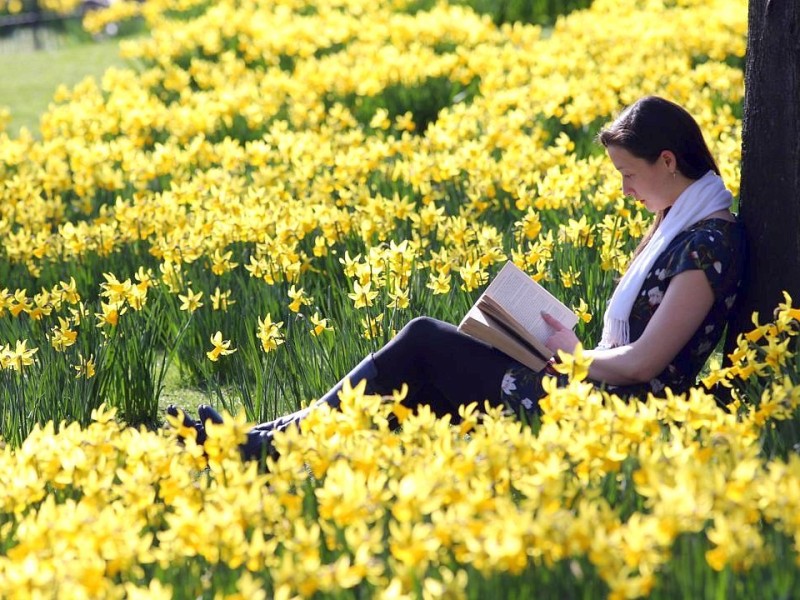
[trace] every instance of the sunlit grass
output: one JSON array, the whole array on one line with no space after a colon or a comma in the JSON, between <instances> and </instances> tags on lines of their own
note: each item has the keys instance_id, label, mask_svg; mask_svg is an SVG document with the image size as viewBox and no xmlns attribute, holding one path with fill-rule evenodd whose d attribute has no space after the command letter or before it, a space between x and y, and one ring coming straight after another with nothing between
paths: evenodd
<instances>
[{"instance_id":1,"label":"sunlit grass","mask_svg":"<svg viewBox=\"0 0 800 600\"><path fill-rule=\"evenodd\" d=\"M0 77L2 81L0 88L0 107L5 106L11 111L11 120L6 130L15 136L23 126L36 135L40 116L48 107L59 85L73 86L86 77L98 78L111 66L121 66L126 63L119 55L118 40L110 39L94 42L75 43L58 37L47 43L44 50L33 50L26 44L19 46L5 45L0 53Z\"/></svg>"},{"instance_id":2,"label":"sunlit grass","mask_svg":"<svg viewBox=\"0 0 800 600\"><path fill-rule=\"evenodd\" d=\"M114 2L111 21L145 9L152 33L124 48L137 65L60 89L42 116L40 138L0 134L0 425L7 444L0 448L0 596L28 598L53 591L68 597L280 598L553 597L788 597L799 579L800 464L795 449L800 392L799 313L788 297L773 318L743 339L728 368L711 365L690 394L623 402L575 378L568 387L548 387L539 418L527 424L499 409L462 408L458 425L422 409L412 415L396 397L378 398L344 387L341 411L315 410L300 426L275 436L278 461L242 464L237 449L249 425L311 401L414 316L424 314L457 323L498 267L510 258L584 316L577 332L589 346L598 336L605 301L650 217L622 196L618 175L593 141L594 132L632 98L654 92L669 95L698 117L730 188L738 194L746 3L721 0L672 3L602 0L559 21L546 35L536 26L499 27L466 9L438 3L430 12L409 13L405 0L332 0L328 2L148 0L147 4ZM194 428L158 428L166 403L193 409L207 401L238 415L209 430L204 448L193 442ZM732 410L722 410L704 384L732 385ZM557 368L586 371L579 355ZM630 44L632 30L648 31Z\"/></svg>"}]
</instances>

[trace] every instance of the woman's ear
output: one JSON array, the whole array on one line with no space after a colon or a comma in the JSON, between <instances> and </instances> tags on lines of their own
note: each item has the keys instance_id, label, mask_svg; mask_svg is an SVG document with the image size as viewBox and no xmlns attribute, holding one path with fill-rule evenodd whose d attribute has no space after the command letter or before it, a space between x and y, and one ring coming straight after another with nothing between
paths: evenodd
<instances>
[{"instance_id":1,"label":"woman's ear","mask_svg":"<svg viewBox=\"0 0 800 600\"><path fill-rule=\"evenodd\" d=\"M667 169L674 173L677 168L677 161L675 155L671 150L665 150L661 152L660 158L663 162Z\"/></svg>"}]
</instances>

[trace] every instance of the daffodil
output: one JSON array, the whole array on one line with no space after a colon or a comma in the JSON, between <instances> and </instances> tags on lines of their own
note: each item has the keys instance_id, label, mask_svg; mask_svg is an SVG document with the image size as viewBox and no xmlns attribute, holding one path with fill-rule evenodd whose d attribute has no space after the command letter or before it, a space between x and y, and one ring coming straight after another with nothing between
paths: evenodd
<instances>
[{"instance_id":1,"label":"daffodil","mask_svg":"<svg viewBox=\"0 0 800 600\"><path fill-rule=\"evenodd\" d=\"M403 131L408 131L410 132L416 130L416 125L413 118L414 117L413 113L409 112L405 112L405 113L396 117L395 122L395 126L398 130Z\"/></svg>"},{"instance_id":2,"label":"daffodil","mask_svg":"<svg viewBox=\"0 0 800 600\"><path fill-rule=\"evenodd\" d=\"M59 325L58 327L53 328L50 341L54 349L58 351L63 351L68 347L74 345L77 339L78 332L70 328L70 322L62 317L58 317Z\"/></svg>"},{"instance_id":3,"label":"daffodil","mask_svg":"<svg viewBox=\"0 0 800 600\"><path fill-rule=\"evenodd\" d=\"M573 305L573 310L578 317L581 322L587 323L591 322L592 318L592 314L589 312L587 304L583 298L581 298L577 307Z\"/></svg>"},{"instance_id":4,"label":"daffodil","mask_svg":"<svg viewBox=\"0 0 800 600\"><path fill-rule=\"evenodd\" d=\"M361 318L361 324L363 331L363 338L370 340L379 338L383 333L383 320L384 314L381 313L375 316L369 316Z\"/></svg>"},{"instance_id":5,"label":"daffodil","mask_svg":"<svg viewBox=\"0 0 800 600\"><path fill-rule=\"evenodd\" d=\"M314 240L313 256L318 257L322 257L327 256L328 252L328 247L326 239L322 236L317 236Z\"/></svg>"},{"instance_id":6,"label":"daffodil","mask_svg":"<svg viewBox=\"0 0 800 600\"><path fill-rule=\"evenodd\" d=\"M391 126L391 122L388 116L388 111L383 108L379 108L375 113L373 117L370 122L370 127L378 129L387 129Z\"/></svg>"},{"instance_id":7,"label":"daffodil","mask_svg":"<svg viewBox=\"0 0 800 600\"><path fill-rule=\"evenodd\" d=\"M185 311L192 313L204 305L201 300L204 293L201 291L194 293L191 288L188 288L185 294L179 294L178 297L181 302L180 309L181 311Z\"/></svg>"},{"instance_id":8,"label":"daffodil","mask_svg":"<svg viewBox=\"0 0 800 600\"><path fill-rule=\"evenodd\" d=\"M485 284L488 279L488 275L481 267L478 261L474 262L468 263L459 268L458 272L462 280L461 290L468 292L472 291Z\"/></svg>"},{"instance_id":9,"label":"daffodil","mask_svg":"<svg viewBox=\"0 0 800 600\"><path fill-rule=\"evenodd\" d=\"M27 340L17 340L13 351L7 344L0 349L0 365L3 368L13 370L18 372L22 372L23 368L33 364L34 360L33 356L38 352L38 348L27 349Z\"/></svg>"},{"instance_id":10,"label":"daffodil","mask_svg":"<svg viewBox=\"0 0 800 600\"><path fill-rule=\"evenodd\" d=\"M76 373L75 377L78 378L90 379L94 377L96 373L96 366L93 354L86 358L81 354L79 354L79 360L78 364L73 366Z\"/></svg>"},{"instance_id":11,"label":"daffodil","mask_svg":"<svg viewBox=\"0 0 800 600\"><path fill-rule=\"evenodd\" d=\"M561 282L564 287L568 289L579 284L581 276L581 272L572 268L570 265L566 270L560 270L560 274Z\"/></svg>"},{"instance_id":12,"label":"daffodil","mask_svg":"<svg viewBox=\"0 0 800 600\"><path fill-rule=\"evenodd\" d=\"M315 336L318 336L327 331L333 331L333 327L329 324L327 318L320 317L319 313L315 312L309 319L312 325L311 334Z\"/></svg>"},{"instance_id":13,"label":"daffodil","mask_svg":"<svg viewBox=\"0 0 800 600\"><path fill-rule=\"evenodd\" d=\"M577 381L583 381L588 377L589 369L591 362L591 357L585 354L583 350L582 344L578 343L575 348L571 353L558 351L559 361L553 364L553 368L558 372L563 374L570 375L571 379Z\"/></svg>"},{"instance_id":14,"label":"daffodil","mask_svg":"<svg viewBox=\"0 0 800 600\"><path fill-rule=\"evenodd\" d=\"M521 220L515 222L515 226L526 240L534 240L539 234L542 228L539 212L529 208Z\"/></svg>"},{"instance_id":15,"label":"daffodil","mask_svg":"<svg viewBox=\"0 0 800 600\"><path fill-rule=\"evenodd\" d=\"M101 312L95 314L97 321L97 327L103 327L107 325L113 327L117 326L120 316L124 314L128 308L119 304L101 302Z\"/></svg>"},{"instance_id":16,"label":"daffodil","mask_svg":"<svg viewBox=\"0 0 800 600\"><path fill-rule=\"evenodd\" d=\"M10 291L6 288L2 288L4 289L0 289L0 316L3 316L6 310L12 306L13 295L8 292Z\"/></svg>"},{"instance_id":17,"label":"daffodil","mask_svg":"<svg viewBox=\"0 0 800 600\"><path fill-rule=\"evenodd\" d=\"M214 292L211 296L212 306L213 310L219 310L225 312L227 312L230 306L236 304L236 301L231 299L232 291L228 290L224 292L218 287L216 287Z\"/></svg>"},{"instance_id":18,"label":"daffodil","mask_svg":"<svg viewBox=\"0 0 800 600\"><path fill-rule=\"evenodd\" d=\"M25 289L15 290L13 300L7 303L9 308L9 312L15 317L19 316L23 312L29 311L32 307L32 303L27 297Z\"/></svg>"},{"instance_id":19,"label":"daffodil","mask_svg":"<svg viewBox=\"0 0 800 600\"><path fill-rule=\"evenodd\" d=\"M111 303L121 304L126 301L131 290L132 286L130 279L126 279L124 282L120 282L116 276L111 273L104 273L105 283L99 284L102 290L102 295Z\"/></svg>"},{"instance_id":20,"label":"daffodil","mask_svg":"<svg viewBox=\"0 0 800 600\"><path fill-rule=\"evenodd\" d=\"M399 289L389 294L390 300L388 306L398 309L405 309L409 307L410 303L409 296L408 298L409 293L408 289Z\"/></svg>"},{"instance_id":21,"label":"daffodil","mask_svg":"<svg viewBox=\"0 0 800 600\"><path fill-rule=\"evenodd\" d=\"M568 243L577 246L583 246L589 248L593 247L594 243L594 237L592 234L592 227L589 223L586 215L582 215L579 220L570 219L566 225L562 225L559 230L559 240L564 243Z\"/></svg>"},{"instance_id":22,"label":"daffodil","mask_svg":"<svg viewBox=\"0 0 800 600\"><path fill-rule=\"evenodd\" d=\"M356 280L353 284L353 292L349 293L348 296L354 303L354 308L358 309L372 306L374 299L378 296L379 292L371 289L372 282L368 281L363 285Z\"/></svg>"},{"instance_id":23,"label":"daffodil","mask_svg":"<svg viewBox=\"0 0 800 600\"><path fill-rule=\"evenodd\" d=\"M429 280L425 286L432 291L434 295L439 295L449 293L451 286L451 277L450 273L441 272L436 274L429 272Z\"/></svg>"},{"instance_id":24,"label":"daffodil","mask_svg":"<svg viewBox=\"0 0 800 600\"><path fill-rule=\"evenodd\" d=\"M229 250L223 253L218 249L216 249L212 257L212 265L211 269L214 274L221 275L230 271L239 265L231 260L234 251Z\"/></svg>"},{"instance_id":25,"label":"daffodil","mask_svg":"<svg viewBox=\"0 0 800 600\"><path fill-rule=\"evenodd\" d=\"M261 343L263 351L269 353L285 342L281 329L283 326L283 322L274 322L268 313L264 319L258 318L257 336Z\"/></svg>"},{"instance_id":26,"label":"daffodil","mask_svg":"<svg viewBox=\"0 0 800 600\"><path fill-rule=\"evenodd\" d=\"M292 301L289 305L289 309L295 313L299 312L302 306L312 304L312 299L307 296L304 289L302 288L297 289L293 284L287 292Z\"/></svg>"},{"instance_id":27,"label":"daffodil","mask_svg":"<svg viewBox=\"0 0 800 600\"><path fill-rule=\"evenodd\" d=\"M210 340L212 345L212 349L206 353L209 359L214 362L218 361L221 356L226 356L233 353L237 350L231 347L231 340L222 340L222 333L219 331L212 335Z\"/></svg>"}]
</instances>

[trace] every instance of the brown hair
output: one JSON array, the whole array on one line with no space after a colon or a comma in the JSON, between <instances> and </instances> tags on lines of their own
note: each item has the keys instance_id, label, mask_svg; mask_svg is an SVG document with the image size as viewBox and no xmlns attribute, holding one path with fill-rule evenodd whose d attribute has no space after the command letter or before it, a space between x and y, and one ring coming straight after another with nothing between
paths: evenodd
<instances>
[{"instance_id":1,"label":"brown hair","mask_svg":"<svg viewBox=\"0 0 800 600\"><path fill-rule=\"evenodd\" d=\"M617 146L624 149L634 156L647 161L651 164L655 163L663 151L668 150L675 154L677 170L683 175L696 181L711 170L720 175L719 169L706 143L699 126L693 117L681 106L658 96L646 96L624 109L620 115L608 126L599 132L597 139L604 147ZM634 252L634 257L643 250L668 212L669 209L657 212L652 225Z\"/></svg>"}]
</instances>

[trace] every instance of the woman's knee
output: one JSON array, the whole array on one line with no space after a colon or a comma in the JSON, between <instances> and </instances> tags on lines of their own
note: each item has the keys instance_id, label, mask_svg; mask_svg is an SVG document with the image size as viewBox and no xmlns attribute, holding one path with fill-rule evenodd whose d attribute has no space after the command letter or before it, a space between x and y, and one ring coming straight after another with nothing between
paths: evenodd
<instances>
[{"instance_id":1,"label":"woman's knee","mask_svg":"<svg viewBox=\"0 0 800 600\"><path fill-rule=\"evenodd\" d=\"M428 343L434 342L448 334L448 326L453 327L449 324L431 317L421 316L413 319L406 324L400 332L407 338Z\"/></svg>"}]
</instances>

